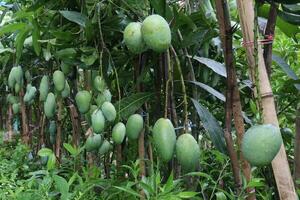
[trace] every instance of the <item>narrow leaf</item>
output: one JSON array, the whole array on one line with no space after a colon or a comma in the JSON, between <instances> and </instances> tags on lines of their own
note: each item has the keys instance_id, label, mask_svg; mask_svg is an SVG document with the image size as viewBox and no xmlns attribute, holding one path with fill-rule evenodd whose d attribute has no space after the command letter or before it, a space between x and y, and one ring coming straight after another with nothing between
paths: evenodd
<instances>
[{"instance_id":1,"label":"narrow leaf","mask_svg":"<svg viewBox=\"0 0 300 200\"><path fill-rule=\"evenodd\" d=\"M75 155L77 152L75 148L71 145L67 143L63 143L64 148L72 155Z\"/></svg>"},{"instance_id":2,"label":"narrow leaf","mask_svg":"<svg viewBox=\"0 0 300 200\"><path fill-rule=\"evenodd\" d=\"M277 63L286 74L291 78L295 80L298 80L299 79L295 72L291 69L290 65L288 65L284 59L279 56L275 54L272 54L272 60Z\"/></svg>"},{"instance_id":3,"label":"narrow leaf","mask_svg":"<svg viewBox=\"0 0 300 200\"><path fill-rule=\"evenodd\" d=\"M30 30L31 29L27 28L19 32L16 38L15 42L16 52L16 56L17 62L19 61L22 54L24 43L25 40Z\"/></svg>"},{"instance_id":4,"label":"narrow leaf","mask_svg":"<svg viewBox=\"0 0 300 200\"><path fill-rule=\"evenodd\" d=\"M191 58L192 58L201 63L205 65L211 69L218 74L224 77L227 77L225 65L224 67L224 64L218 62L209 58L194 56L187 56Z\"/></svg>"},{"instance_id":5,"label":"narrow leaf","mask_svg":"<svg viewBox=\"0 0 300 200\"><path fill-rule=\"evenodd\" d=\"M70 21L75 23L83 27L85 27L87 19L87 17L80 13L75 11L59 11L64 17Z\"/></svg>"},{"instance_id":6,"label":"narrow leaf","mask_svg":"<svg viewBox=\"0 0 300 200\"><path fill-rule=\"evenodd\" d=\"M300 24L300 15L292 13L286 12L284 12L280 10L278 10L278 16L285 21L292 24L299 26Z\"/></svg>"},{"instance_id":7,"label":"narrow leaf","mask_svg":"<svg viewBox=\"0 0 300 200\"><path fill-rule=\"evenodd\" d=\"M123 119L129 117L130 115L135 113L143 104L149 100L149 98L153 96L153 93L137 93L127 97L123 98L123 99L115 104L115 109L116 107L117 111L120 106L119 117Z\"/></svg>"},{"instance_id":8,"label":"narrow leaf","mask_svg":"<svg viewBox=\"0 0 300 200\"><path fill-rule=\"evenodd\" d=\"M27 25L26 23L15 23L13 24L8 24L4 26L3 25L0 29L0 36L4 34L9 33L15 32L15 31L24 29Z\"/></svg>"},{"instance_id":9,"label":"narrow leaf","mask_svg":"<svg viewBox=\"0 0 300 200\"><path fill-rule=\"evenodd\" d=\"M32 22L33 26L32 35L32 40L34 49L37 56L39 56L41 51L41 46L39 42L37 41L40 40L40 30L38 24L36 20L33 20Z\"/></svg>"},{"instance_id":10,"label":"narrow leaf","mask_svg":"<svg viewBox=\"0 0 300 200\"><path fill-rule=\"evenodd\" d=\"M195 85L200 87L216 97L222 101L225 102L225 100L226 100L224 95L218 91L211 87L207 85L200 82L194 81L186 81L192 83Z\"/></svg>"},{"instance_id":11,"label":"narrow leaf","mask_svg":"<svg viewBox=\"0 0 300 200\"><path fill-rule=\"evenodd\" d=\"M210 112L203 106L197 101L195 99L191 99L203 124L204 127L209 134L211 139L213 143L219 151L225 154L226 154L226 147L224 137L224 133L218 122Z\"/></svg>"}]
</instances>

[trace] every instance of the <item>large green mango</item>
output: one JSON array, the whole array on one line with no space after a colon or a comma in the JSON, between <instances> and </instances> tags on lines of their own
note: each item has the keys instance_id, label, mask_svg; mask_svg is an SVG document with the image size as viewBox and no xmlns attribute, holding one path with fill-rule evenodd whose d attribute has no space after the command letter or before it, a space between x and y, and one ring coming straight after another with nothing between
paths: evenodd
<instances>
[{"instance_id":1,"label":"large green mango","mask_svg":"<svg viewBox=\"0 0 300 200\"><path fill-rule=\"evenodd\" d=\"M99 150L99 154L102 155L107 153L113 148L111 144L106 139L102 144Z\"/></svg>"},{"instance_id":2,"label":"large green mango","mask_svg":"<svg viewBox=\"0 0 300 200\"><path fill-rule=\"evenodd\" d=\"M20 103L14 103L12 106L13 113L15 114L15 115L20 113Z\"/></svg>"},{"instance_id":3,"label":"large green mango","mask_svg":"<svg viewBox=\"0 0 300 200\"><path fill-rule=\"evenodd\" d=\"M91 117L94 111L98 109L99 108L95 105L91 105L90 108L89 113L88 111L85 115L85 118L89 125L91 126L92 125L91 121Z\"/></svg>"},{"instance_id":4,"label":"large green mango","mask_svg":"<svg viewBox=\"0 0 300 200\"><path fill-rule=\"evenodd\" d=\"M64 89L63 90L61 93L61 95L64 99L65 98L69 97L70 93L70 87L67 80L66 80Z\"/></svg>"},{"instance_id":5,"label":"large green mango","mask_svg":"<svg viewBox=\"0 0 300 200\"><path fill-rule=\"evenodd\" d=\"M47 75L44 75L41 80L39 87L39 95L40 93L39 100L41 101L45 101L47 97L49 90L49 79Z\"/></svg>"},{"instance_id":6,"label":"large green mango","mask_svg":"<svg viewBox=\"0 0 300 200\"><path fill-rule=\"evenodd\" d=\"M13 94L8 94L7 97L7 102L11 104L13 104L18 102L18 98L17 97L12 95Z\"/></svg>"},{"instance_id":7,"label":"large green mango","mask_svg":"<svg viewBox=\"0 0 300 200\"><path fill-rule=\"evenodd\" d=\"M102 137L100 134L94 134L90 136L89 136L86 141L85 146L86 150L89 151L93 151L98 150L101 146L103 142Z\"/></svg>"},{"instance_id":8,"label":"large green mango","mask_svg":"<svg viewBox=\"0 0 300 200\"><path fill-rule=\"evenodd\" d=\"M280 129L273 125L269 124L260 125L254 126L247 130L243 138L241 148L242 153L244 157L251 165L256 166L262 166L270 164L271 162L277 154L282 144L282 140L281 136Z\"/></svg>"},{"instance_id":9,"label":"large green mango","mask_svg":"<svg viewBox=\"0 0 300 200\"><path fill-rule=\"evenodd\" d=\"M93 84L95 90L99 92L103 92L106 86L104 79L100 76L96 76L94 79Z\"/></svg>"},{"instance_id":10,"label":"large green mango","mask_svg":"<svg viewBox=\"0 0 300 200\"><path fill-rule=\"evenodd\" d=\"M126 128L124 124L121 122L118 123L113 127L112 132L112 140L117 144L121 144L123 141L125 137L126 132Z\"/></svg>"},{"instance_id":11,"label":"large green mango","mask_svg":"<svg viewBox=\"0 0 300 200\"><path fill-rule=\"evenodd\" d=\"M164 18L159 15L154 14L156 15L151 15L146 18L143 22L141 29L144 41L148 47L157 52L162 52L166 51L169 47L171 43L171 33L170 28L168 23Z\"/></svg>"},{"instance_id":12,"label":"large green mango","mask_svg":"<svg viewBox=\"0 0 300 200\"><path fill-rule=\"evenodd\" d=\"M101 109L103 113L103 114L107 120L111 122L115 120L116 118L116 114L117 116L116 110L113 104L109 102L104 102L101 107Z\"/></svg>"},{"instance_id":13,"label":"large green mango","mask_svg":"<svg viewBox=\"0 0 300 200\"><path fill-rule=\"evenodd\" d=\"M137 114L132 114L128 119L126 125L126 134L129 139L133 140L138 139L139 135L143 128L144 124L143 117L141 115Z\"/></svg>"},{"instance_id":14,"label":"large green mango","mask_svg":"<svg viewBox=\"0 0 300 200\"><path fill-rule=\"evenodd\" d=\"M23 79L23 70L21 66L17 66L15 71L14 72L14 77L16 81L16 83L18 83L22 88L24 80Z\"/></svg>"},{"instance_id":15,"label":"large green mango","mask_svg":"<svg viewBox=\"0 0 300 200\"><path fill-rule=\"evenodd\" d=\"M143 52L146 48L146 46L144 42L141 30L142 24L139 22L130 22L126 27L124 31L123 38L124 36L124 41L128 49L133 53L139 54L139 53Z\"/></svg>"},{"instance_id":16,"label":"large green mango","mask_svg":"<svg viewBox=\"0 0 300 200\"><path fill-rule=\"evenodd\" d=\"M176 156L178 161L182 167L186 172L194 171L199 163L200 154L200 150L196 140L194 138L191 134L183 134L177 139L176 146Z\"/></svg>"},{"instance_id":17,"label":"large green mango","mask_svg":"<svg viewBox=\"0 0 300 200\"><path fill-rule=\"evenodd\" d=\"M36 91L37 91L35 87L30 84L28 84L26 88L27 88L26 91L26 92L23 98L24 102L28 104L34 99L36 95Z\"/></svg>"},{"instance_id":18,"label":"large green mango","mask_svg":"<svg viewBox=\"0 0 300 200\"><path fill-rule=\"evenodd\" d=\"M153 128L153 141L160 158L164 161L167 162L171 160L173 156L174 151L176 142L176 137L175 130L170 120L164 118L160 118L155 124Z\"/></svg>"},{"instance_id":19,"label":"large green mango","mask_svg":"<svg viewBox=\"0 0 300 200\"><path fill-rule=\"evenodd\" d=\"M15 75L16 67L13 67L10 72L8 78L8 86L12 89L14 89L16 82Z\"/></svg>"},{"instance_id":20,"label":"large green mango","mask_svg":"<svg viewBox=\"0 0 300 200\"><path fill-rule=\"evenodd\" d=\"M56 107L56 102L55 97L53 93L49 93L47 96L46 100L44 104L44 111L45 115L47 118L51 118L55 115Z\"/></svg>"},{"instance_id":21,"label":"large green mango","mask_svg":"<svg viewBox=\"0 0 300 200\"><path fill-rule=\"evenodd\" d=\"M64 90L65 86L65 77L63 72L59 70L56 70L53 74L53 81L55 88L58 92L62 92Z\"/></svg>"},{"instance_id":22,"label":"large green mango","mask_svg":"<svg viewBox=\"0 0 300 200\"><path fill-rule=\"evenodd\" d=\"M96 133L100 133L104 130L105 124L105 119L103 114L101 110L99 109L94 111L91 117L91 122L93 130Z\"/></svg>"},{"instance_id":23,"label":"large green mango","mask_svg":"<svg viewBox=\"0 0 300 200\"><path fill-rule=\"evenodd\" d=\"M85 90L81 91L79 91L76 95L75 99L78 109L80 113L84 114L88 112L90 108L90 105L92 97L90 93L91 92L89 92Z\"/></svg>"}]
</instances>

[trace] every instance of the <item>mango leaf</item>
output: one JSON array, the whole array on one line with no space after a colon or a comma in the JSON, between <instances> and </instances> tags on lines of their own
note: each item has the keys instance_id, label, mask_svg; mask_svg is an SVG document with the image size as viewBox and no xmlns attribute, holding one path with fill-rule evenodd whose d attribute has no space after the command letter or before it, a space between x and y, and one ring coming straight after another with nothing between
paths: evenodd
<instances>
[{"instance_id":1,"label":"mango leaf","mask_svg":"<svg viewBox=\"0 0 300 200\"><path fill-rule=\"evenodd\" d=\"M197 86L200 87L216 97L222 101L225 102L225 96L221 93L213 88L203 83L195 81L188 81L186 82L192 83Z\"/></svg>"},{"instance_id":2,"label":"mango leaf","mask_svg":"<svg viewBox=\"0 0 300 200\"><path fill-rule=\"evenodd\" d=\"M33 26L32 35L32 39L33 47L37 56L39 56L41 51L41 46L39 42L37 41L40 40L40 30L38 24L36 20L33 20L32 22Z\"/></svg>"},{"instance_id":3,"label":"mango leaf","mask_svg":"<svg viewBox=\"0 0 300 200\"><path fill-rule=\"evenodd\" d=\"M15 41L16 53L16 59L18 64L18 60L19 61L22 54L24 43L25 40L28 35L28 34L30 31L30 29L29 28L25 28L25 29L20 31L17 36Z\"/></svg>"},{"instance_id":4,"label":"mango leaf","mask_svg":"<svg viewBox=\"0 0 300 200\"><path fill-rule=\"evenodd\" d=\"M209 58L200 57L196 56L187 56L191 58L192 58L201 63L205 65L211 69L218 74L224 77L227 77L225 65L224 67L224 64L218 62Z\"/></svg>"},{"instance_id":5,"label":"mango leaf","mask_svg":"<svg viewBox=\"0 0 300 200\"><path fill-rule=\"evenodd\" d=\"M299 26L300 24L300 15L292 13L286 12L284 12L280 10L278 10L278 16L285 21L291 24Z\"/></svg>"},{"instance_id":6,"label":"mango leaf","mask_svg":"<svg viewBox=\"0 0 300 200\"><path fill-rule=\"evenodd\" d=\"M275 54L272 55L272 60L278 64L281 68L291 79L295 80L299 80L299 78L296 74L291 68L290 65L288 65L284 59L279 56ZM300 84L294 84L295 87L299 90L300 90Z\"/></svg>"},{"instance_id":7,"label":"mango leaf","mask_svg":"<svg viewBox=\"0 0 300 200\"><path fill-rule=\"evenodd\" d=\"M75 23L83 27L85 27L87 19L87 17L80 13L75 11L59 11L64 17L70 21Z\"/></svg>"},{"instance_id":8,"label":"mango leaf","mask_svg":"<svg viewBox=\"0 0 300 200\"><path fill-rule=\"evenodd\" d=\"M212 114L203 106L196 100L191 98L192 101L202 122L204 127L209 134L212 141L216 148L221 152L225 154L227 154L226 146L224 137L224 133L218 122Z\"/></svg>"},{"instance_id":9,"label":"mango leaf","mask_svg":"<svg viewBox=\"0 0 300 200\"><path fill-rule=\"evenodd\" d=\"M9 33L15 32L15 31L24 29L27 26L29 26L25 23L16 23L12 24L8 24L4 26L3 25L0 29L0 36L4 34Z\"/></svg>"},{"instance_id":10,"label":"mango leaf","mask_svg":"<svg viewBox=\"0 0 300 200\"><path fill-rule=\"evenodd\" d=\"M76 50L73 48L65 48L67 49L62 49L58 51L55 53L55 57L62 59L70 59L74 58L76 54Z\"/></svg>"},{"instance_id":11,"label":"mango leaf","mask_svg":"<svg viewBox=\"0 0 300 200\"><path fill-rule=\"evenodd\" d=\"M120 108L120 109L118 113L119 117L119 118L124 119L135 113L143 104L149 100L149 98L153 96L153 93L137 93L127 97L126 97L122 99L114 105L118 112L119 106Z\"/></svg>"},{"instance_id":12,"label":"mango leaf","mask_svg":"<svg viewBox=\"0 0 300 200\"><path fill-rule=\"evenodd\" d=\"M290 4L292 5L286 4L282 4L282 7L283 11L292 13L296 14L300 14L300 5L298 4Z\"/></svg>"}]
</instances>

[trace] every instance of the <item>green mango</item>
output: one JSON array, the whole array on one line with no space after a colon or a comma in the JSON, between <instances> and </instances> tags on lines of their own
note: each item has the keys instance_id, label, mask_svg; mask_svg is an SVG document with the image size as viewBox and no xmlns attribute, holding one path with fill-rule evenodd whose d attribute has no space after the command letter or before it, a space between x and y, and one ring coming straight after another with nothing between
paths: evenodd
<instances>
[{"instance_id":1,"label":"green mango","mask_svg":"<svg viewBox=\"0 0 300 200\"><path fill-rule=\"evenodd\" d=\"M90 93L91 92L89 92L85 90L81 91L79 91L76 95L75 99L78 109L80 113L84 114L88 112L90 108L90 105L92 97Z\"/></svg>"},{"instance_id":2,"label":"green mango","mask_svg":"<svg viewBox=\"0 0 300 200\"><path fill-rule=\"evenodd\" d=\"M67 80L66 80L64 89L63 90L61 94L62 97L65 98L69 97L70 95L70 87Z\"/></svg>"},{"instance_id":3,"label":"green mango","mask_svg":"<svg viewBox=\"0 0 300 200\"><path fill-rule=\"evenodd\" d=\"M44 112L46 117L48 118L52 118L55 114L56 108L56 104L55 95L53 93L49 93L47 96L46 100L44 104Z\"/></svg>"},{"instance_id":4,"label":"green mango","mask_svg":"<svg viewBox=\"0 0 300 200\"><path fill-rule=\"evenodd\" d=\"M88 111L85 115L85 118L89 125L91 126L92 125L91 121L91 117L93 113L96 109L97 109L99 108L95 105L91 105L90 108L89 113Z\"/></svg>"},{"instance_id":5,"label":"green mango","mask_svg":"<svg viewBox=\"0 0 300 200\"><path fill-rule=\"evenodd\" d=\"M12 109L14 114L16 115L20 113L20 103L15 103L13 104L12 105Z\"/></svg>"},{"instance_id":6,"label":"green mango","mask_svg":"<svg viewBox=\"0 0 300 200\"><path fill-rule=\"evenodd\" d=\"M264 166L270 164L275 157L279 151L282 144L282 139L279 127L269 124L265 124L261 125L254 126L247 130L242 140L241 149L242 153L244 157L251 165L256 166Z\"/></svg>"},{"instance_id":7,"label":"green mango","mask_svg":"<svg viewBox=\"0 0 300 200\"><path fill-rule=\"evenodd\" d=\"M148 47L153 50L160 53L165 51L170 47L171 43L171 31L168 22L162 17L159 15L155 14L149 16L143 21L141 29L143 39Z\"/></svg>"},{"instance_id":8,"label":"green mango","mask_svg":"<svg viewBox=\"0 0 300 200\"><path fill-rule=\"evenodd\" d=\"M102 106L101 105L101 109L105 118L110 122L114 121L116 118L116 114L117 116L116 110L113 104L109 102L104 102Z\"/></svg>"},{"instance_id":9,"label":"green mango","mask_svg":"<svg viewBox=\"0 0 300 200\"><path fill-rule=\"evenodd\" d=\"M30 83L32 78L30 73L29 70L26 70L25 73L25 78L28 83Z\"/></svg>"},{"instance_id":10,"label":"green mango","mask_svg":"<svg viewBox=\"0 0 300 200\"><path fill-rule=\"evenodd\" d=\"M53 81L55 88L58 92L62 92L64 90L65 86L65 77L63 72L59 70L56 70L53 74Z\"/></svg>"},{"instance_id":11,"label":"green mango","mask_svg":"<svg viewBox=\"0 0 300 200\"><path fill-rule=\"evenodd\" d=\"M48 128L50 135L55 135L57 130L56 127L56 122L53 120L52 119L49 123L49 130Z\"/></svg>"},{"instance_id":12,"label":"green mango","mask_svg":"<svg viewBox=\"0 0 300 200\"><path fill-rule=\"evenodd\" d=\"M102 94L98 94L96 99L95 100L95 101L97 105L97 106L101 107L104 102L106 102L106 99L104 95Z\"/></svg>"},{"instance_id":13,"label":"green mango","mask_svg":"<svg viewBox=\"0 0 300 200\"><path fill-rule=\"evenodd\" d=\"M16 71L15 73L16 70L16 67L13 67L10 72L8 78L8 86L12 89L14 89L16 82L15 75Z\"/></svg>"},{"instance_id":14,"label":"green mango","mask_svg":"<svg viewBox=\"0 0 300 200\"><path fill-rule=\"evenodd\" d=\"M124 124L121 122L118 123L113 127L112 132L112 138L113 142L117 144L121 144L123 141L125 137L126 132L126 128Z\"/></svg>"},{"instance_id":15,"label":"green mango","mask_svg":"<svg viewBox=\"0 0 300 200\"><path fill-rule=\"evenodd\" d=\"M103 142L102 137L100 134L94 134L90 136L89 136L86 141L85 146L86 150L89 152L98 150L101 146Z\"/></svg>"},{"instance_id":16,"label":"green mango","mask_svg":"<svg viewBox=\"0 0 300 200\"><path fill-rule=\"evenodd\" d=\"M72 67L70 65L63 62L62 62L60 67L62 72L66 75L69 75L72 71Z\"/></svg>"},{"instance_id":17,"label":"green mango","mask_svg":"<svg viewBox=\"0 0 300 200\"><path fill-rule=\"evenodd\" d=\"M47 75L44 75L41 80L39 88L39 95L40 93L39 100L41 101L45 101L47 97L49 90L49 79Z\"/></svg>"},{"instance_id":18,"label":"green mango","mask_svg":"<svg viewBox=\"0 0 300 200\"><path fill-rule=\"evenodd\" d=\"M16 83L14 87L15 91L15 93L19 93L21 89L21 85L17 83Z\"/></svg>"},{"instance_id":19,"label":"green mango","mask_svg":"<svg viewBox=\"0 0 300 200\"><path fill-rule=\"evenodd\" d=\"M99 109L97 110L95 110L92 115L91 118L92 127L94 132L99 133L100 133L104 130L105 126L105 119L103 114L101 110Z\"/></svg>"},{"instance_id":20,"label":"green mango","mask_svg":"<svg viewBox=\"0 0 300 200\"><path fill-rule=\"evenodd\" d=\"M112 98L112 95L109 89L105 89L102 94L104 95L105 99L105 101L111 102Z\"/></svg>"},{"instance_id":21,"label":"green mango","mask_svg":"<svg viewBox=\"0 0 300 200\"><path fill-rule=\"evenodd\" d=\"M159 156L164 162L168 162L172 159L175 148L176 141L176 137L175 130L173 126L171 121L169 119L161 118L155 123L155 124L153 128L153 138L154 144Z\"/></svg>"},{"instance_id":22,"label":"green mango","mask_svg":"<svg viewBox=\"0 0 300 200\"><path fill-rule=\"evenodd\" d=\"M7 102L11 104L14 104L18 102L18 98L17 97L12 95L13 94L8 94L7 97Z\"/></svg>"},{"instance_id":23,"label":"green mango","mask_svg":"<svg viewBox=\"0 0 300 200\"><path fill-rule=\"evenodd\" d=\"M106 140L105 139L101 146L99 150L99 154L102 155L108 153L111 149L112 151L113 146L112 148L112 145Z\"/></svg>"},{"instance_id":24,"label":"green mango","mask_svg":"<svg viewBox=\"0 0 300 200\"><path fill-rule=\"evenodd\" d=\"M23 85L23 81L24 83L23 76L23 70L21 66L17 66L15 71L14 72L14 77L16 81L16 84L17 82L20 86L21 88Z\"/></svg>"},{"instance_id":25,"label":"green mango","mask_svg":"<svg viewBox=\"0 0 300 200\"><path fill-rule=\"evenodd\" d=\"M103 92L105 90L106 86L106 84L104 80L101 76L97 76L94 78L93 85L95 90L99 92Z\"/></svg>"},{"instance_id":26,"label":"green mango","mask_svg":"<svg viewBox=\"0 0 300 200\"><path fill-rule=\"evenodd\" d=\"M144 41L143 38L141 30L142 24L139 22L130 22L126 27L123 35L124 41L128 49L133 53L137 54L141 53L146 50L146 46Z\"/></svg>"},{"instance_id":27,"label":"green mango","mask_svg":"<svg viewBox=\"0 0 300 200\"><path fill-rule=\"evenodd\" d=\"M23 98L24 102L28 104L34 99L36 95L36 91L37 91L35 87L30 84L28 84L26 88L26 92Z\"/></svg>"},{"instance_id":28,"label":"green mango","mask_svg":"<svg viewBox=\"0 0 300 200\"><path fill-rule=\"evenodd\" d=\"M200 150L196 140L195 141L194 137L190 134L185 133L187 134L183 134L177 139L176 146L176 157L178 161L182 167L186 172L189 172L194 171L199 163L200 154Z\"/></svg>"},{"instance_id":29,"label":"green mango","mask_svg":"<svg viewBox=\"0 0 300 200\"><path fill-rule=\"evenodd\" d=\"M126 133L127 137L131 140L135 140L138 139L139 135L143 128L144 124L143 117L141 115L137 114L132 114L128 119L126 125Z\"/></svg>"}]
</instances>

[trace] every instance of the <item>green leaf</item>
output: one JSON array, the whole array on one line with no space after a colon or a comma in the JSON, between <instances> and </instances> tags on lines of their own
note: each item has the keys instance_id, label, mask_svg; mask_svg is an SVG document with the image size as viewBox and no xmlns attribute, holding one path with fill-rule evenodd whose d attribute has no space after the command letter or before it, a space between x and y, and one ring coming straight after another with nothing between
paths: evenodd
<instances>
[{"instance_id":1,"label":"green leaf","mask_svg":"<svg viewBox=\"0 0 300 200\"><path fill-rule=\"evenodd\" d=\"M226 195L222 192L218 192L214 195L216 195L216 199L219 200L227 200L227 199Z\"/></svg>"},{"instance_id":2,"label":"green leaf","mask_svg":"<svg viewBox=\"0 0 300 200\"><path fill-rule=\"evenodd\" d=\"M213 143L219 151L225 154L226 154L226 147L224 137L224 133L218 122L212 114L203 106L197 101L195 99L191 99L203 124L204 127L209 134L211 139Z\"/></svg>"},{"instance_id":3,"label":"green leaf","mask_svg":"<svg viewBox=\"0 0 300 200\"><path fill-rule=\"evenodd\" d=\"M20 31L17 36L15 41L16 53L16 59L18 64L18 60L19 61L22 54L24 43L25 40L28 35L28 34L30 31L30 29L29 28L25 28L25 29Z\"/></svg>"},{"instance_id":4,"label":"green leaf","mask_svg":"<svg viewBox=\"0 0 300 200\"><path fill-rule=\"evenodd\" d=\"M76 148L75 148L71 145L67 143L63 143L64 148L72 155L73 155L73 156L77 154L77 152Z\"/></svg>"},{"instance_id":5,"label":"green leaf","mask_svg":"<svg viewBox=\"0 0 300 200\"><path fill-rule=\"evenodd\" d=\"M188 199L194 197L199 193L196 192L189 191L185 192L181 192L177 195L179 198Z\"/></svg>"},{"instance_id":6,"label":"green leaf","mask_svg":"<svg viewBox=\"0 0 300 200\"><path fill-rule=\"evenodd\" d=\"M32 22L33 26L32 35L32 40L34 49L37 56L39 56L41 51L41 46L39 42L37 41L40 40L40 30L38 24L36 20L33 20Z\"/></svg>"},{"instance_id":7,"label":"green leaf","mask_svg":"<svg viewBox=\"0 0 300 200\"><path fill-rule=\"evenodd\" d=\"M69 185L67 181L62 177L57 175L54 175L53 177L55 184L55 188L63 195L68 194L69 190Z\"/></svg>"},{"instance_id":8,"label":"green leaf","mask_svg":"<svg viewBox=\"0 0 300 200\"><path fill-rule=\"evenodd\" d=\"M87 17L80 13L75 11L59 11L64 17L70 21L75 23L83 27L85 27L87 19Z\"/></svg>"},{"instance_id":9,"label":"green leaf","mask_svg":"<svg viewBox=\"0 0 300 200\"><path fill-rule=\"evenodd\" d=\"M286 4L282 4L282 7L283 11L292 13L296 14L300 14L300 5L298 4L292 4L290 5Z\"/></svg>"},{"instance_id":10,"label":"green leaf","mask_svg":"<svg viewBox=\"0 0 300 200\"><path fill-rule=\"evenodd\" d=\"M43 148L38 151L38 155L42 157L47 156L49 156L54 153L53 152L51 149L47 148Z\"/></svg>"},{"instance_id":11,"label":"green leaf","mask_svg":"<svg viewBox=\"0 0 300 200\"><path fill-rule=\"evenodd\" d=\"M56 162L56 158L53 152L48 158L47 165L47 169L50 170L54 169L55 167Z\"/></svg>"},{"instance_id":12,"label":"green leaf","mask_svg":"<svg viewBox=\"0 0 300 200\"><path fill-rule=\"evenodd\" d=\"M141 198L141 195L133 190L134 189L124 187L114 186L116 188L125 192L129 194L131 194L137 197Z\"/></svg>"},{"instance_id":13,"label":"green leaf","mask_svg":"<svg viewBox=\"0 0 300 200\"><path fill-rule=\"evenodd\" d=\"M0 36L4 34L14 32L18 30L22 30L26 28L25 27L29 26L25 23L15 23L13 24L8 24L4 26L3 25L0 29Z\"/></svg>"},{"instance_id":14,"label":"green leaf","mask_svg":"<svg viewBox=\"0 0 300 200\"><path fill-rule=\"evenodd\" d=\"M265 179L259 178L252 178L251 180L247 185L247 187L255 187L253 188L258 187L264 187L265 185L266 184L262 181Z\"/></svg>"},{"instance_id":15,"label":"green leaf","mask_svg":"<svg viewBox=\"0 0 300 200\"><path fill-rule=\"evenodd\" d=\"M118 114L121 119L124 119L135 113L143 104L149 100L149 98L153 96L153 93L137 93L127 97L126 97L122 99L114 105L118 112L118 108L120 107L120 110Z\"/></svg>"},{"instance_id":16,"label":"green leaf","mask_svg":"<svg viewBox=\"0 0 300 200\"><path fill-rule=\"evenodd\" d=\"M292 13L285 12L280 10L278 10L278 16L285 21L291 24L299 26L300 24L300 15Z\"/></svg>"},{"instance_id":17,"label":"green leaf","mask_svg":"<svg viewBox=\"0 0 300 200\"><path fill-rule=\"evenodd\" d=\"M205 65L211 69L218 74L224 77L227 77L225 65L224 67L224 64L218 62L209 58L200 57L196 56L187 56L191 58L192 58L201 63Z\"/></svg>"},{"instance_id":18,"label":"green leaf","mask_svg":"<svg viewBox=\"0 0 300 200\"><path fill-rule=\"evenodd\" d=\"M55 53L55 57L62 59L71 59L75 57L77 52L76 51L74 48L65 48L67 49L62 49L58 51Z\"/></svg>"},{"instance_id":19,"label":"green leaf","mask_svg":"<svg viewBox=\"0 0 300 200\"><path fill-rule=\"evenodd\" d=\"M216 97L222 101L225 102L225 100L226 100L224 95L218 91L211 87L203 83L195 81L188 81L186 82L193 83L195 85L200 87Z\"/></svg>"}]
</instances>

